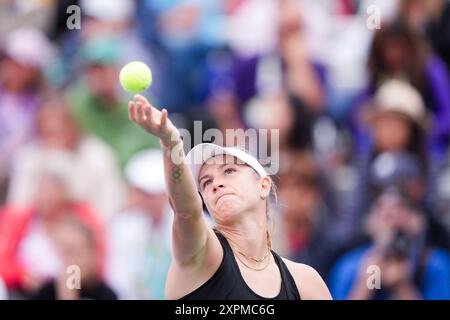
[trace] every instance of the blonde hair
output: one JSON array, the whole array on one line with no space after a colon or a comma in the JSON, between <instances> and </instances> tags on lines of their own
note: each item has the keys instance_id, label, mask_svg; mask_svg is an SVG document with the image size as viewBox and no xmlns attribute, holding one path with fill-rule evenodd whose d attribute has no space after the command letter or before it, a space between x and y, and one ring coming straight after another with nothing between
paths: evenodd
<instances>
[{"instance_id":1,"label":"blonde hair","mask_svg":"<svg viewBox=\"0 0 450 320\"><path fill-rule=\"evenodd\" d=\"M277 206L278 202L277 188L274 179L270 176L266 176L270 179L271 185L270 191L268 196L266 199L266 216L268 228L267 229L267 242L270 249L272 249L272 241L273 235L275 228L275 222L273 216L273 206Z\"/></svg>"}]
</instances>

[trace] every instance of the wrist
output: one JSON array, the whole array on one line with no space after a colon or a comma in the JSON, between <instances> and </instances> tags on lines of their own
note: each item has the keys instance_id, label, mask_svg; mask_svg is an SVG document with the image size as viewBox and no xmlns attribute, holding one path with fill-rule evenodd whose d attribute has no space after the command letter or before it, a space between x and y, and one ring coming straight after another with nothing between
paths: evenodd
<instances>
[{"instance_id":1,"label":"wrist","mask_svg":"<svg viewBox=\"0 0 450 320\"><path fill-rule=\"evenodd\" d=\"M171 150L180 144L183 144L183 140L182 139L178 137L178 138L168 140L170 141L165 141L161 139L160 140L160 144L163 149L166 149Z\"/></svg>"}]
</instances>

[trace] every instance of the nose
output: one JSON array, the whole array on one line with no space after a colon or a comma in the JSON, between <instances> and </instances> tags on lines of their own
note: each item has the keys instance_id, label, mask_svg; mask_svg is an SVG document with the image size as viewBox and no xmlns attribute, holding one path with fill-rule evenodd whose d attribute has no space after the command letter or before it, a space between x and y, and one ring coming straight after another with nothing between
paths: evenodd
<instances>
[{"instance_id":1,"label":"nose","mask_svg":"<svg viewBox=\"0 0 450 320\"><path fill-rule=\"evenodd\" d=\"M214 185L213 188L213 192L215 193L220 189L224 188L225 187L222 183L218 183Z\"/></svg>"}]
</instances>

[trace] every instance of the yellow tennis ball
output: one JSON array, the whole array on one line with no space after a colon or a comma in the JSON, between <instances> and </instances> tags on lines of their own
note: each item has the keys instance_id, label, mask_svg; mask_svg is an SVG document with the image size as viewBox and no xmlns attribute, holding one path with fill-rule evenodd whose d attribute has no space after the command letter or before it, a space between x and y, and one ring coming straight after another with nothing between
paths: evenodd
<instances>
[{"instance_id":1,"label":"yellow tennis ball","mask_svg":"<svg viewBox=\"0 0 450 320\"><path fill-rule=\"evenodd\" d=\"M119 80L123 88L127 91L133 93L141 92L147 89L151 85L152 81L152 74L150 68L146 64L139 61L132 61L124 66L121 70L119 76Z\"/></svg>"}]
</instances>

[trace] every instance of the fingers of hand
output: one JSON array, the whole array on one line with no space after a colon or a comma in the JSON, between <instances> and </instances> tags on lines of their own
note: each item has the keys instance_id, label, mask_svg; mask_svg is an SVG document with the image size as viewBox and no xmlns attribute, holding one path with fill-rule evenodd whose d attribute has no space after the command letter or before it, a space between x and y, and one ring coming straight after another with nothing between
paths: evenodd
<instances>
[{"instance_id":1,"label":"fingers of hand","mask_svg":"<svg viewBox=\"0 0 450 320\"><path fill-rule=\"evenodd\" d=\"M144 106L151 106L147 99L143 96L138 94L134 96L134 100L139 103L140 103Z\"/></svg>"},{"instance_id":2,"label":"fingers of hand","mask_svg":"<svg viewBox=\"0 0 450 320\"><path fill-rule=\"evenodd\" d=\"M162 130L167 126L168 118L168 113L166 109L160 111L156 109L150 105L146 98L140 95L134 95L134 101L129 102L129 118L140 125L151 131L158 131Z\"/></svg>"},{"instance_id":3,"label":"fingers of hand","mask_svg":"<svg viewBox=\"0 0 450 320\"><path fill-rule=\"evenodd\" d=\"M168 113L166 109L163 109L162 111L160 124L161 128L165 127L167 123Z\"/></svg>"},{"instance_id":4,"label":"fingers of hand","mask_svg":"<svg viewBox=\"0 0 450 320\"><path fill-rule=\"evenodd\" d=\"M135 122L137 121L136 114L136 107L134 103L130 101L128 104L128 111L129 118L130 120Z\"/></svg>"},{"instance_id":5,"label":"fingers of hand","mask_svg":"<svg viewBox=\"0 0 450 320\"><path fill-rule=\"evenodd\" d=\"M144 124L145 120L146 120L144 112L142 103L138 102L137 103L137 119L139 124Z\"/></svg>"},{"instance_id":6,"label":"fingers of hand","mask_svg":"<svg viewBox=\"0 0 450 320\"><path fill-rule=\"evenodd\" d=\"M144 108L144 115L146 120L152 124L153 123L152 112L152 107L147 106L145 107Z\"/></svg>"}]
</instances>

